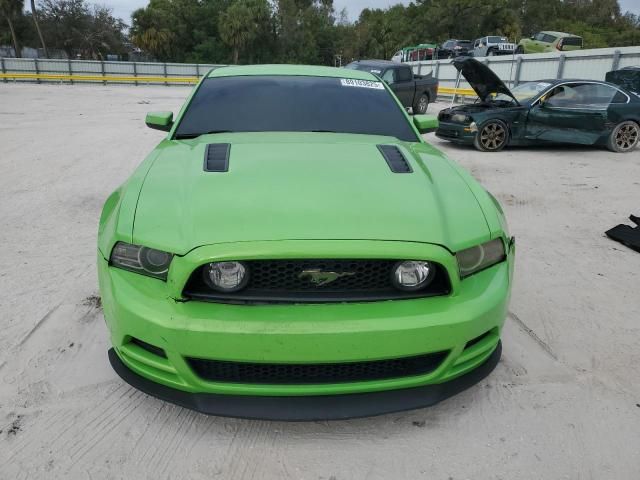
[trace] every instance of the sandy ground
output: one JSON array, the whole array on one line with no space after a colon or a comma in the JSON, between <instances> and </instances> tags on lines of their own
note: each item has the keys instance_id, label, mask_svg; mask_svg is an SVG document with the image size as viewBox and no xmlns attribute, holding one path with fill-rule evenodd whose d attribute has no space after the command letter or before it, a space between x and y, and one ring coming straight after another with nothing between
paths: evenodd
<instances>
[{"instance_id":1,"label":"sandy ground","mask_svg":"<svg viewBox=\"0 0 640 480\"><path fill-rule=\"evenodd\" d=\"M640 150L626 156L588 148L513 148L498 154L483 154L426 136L464 166L502 201L518 244L517 272L510 317L504 331L504 358L491 376L475 387L433 408L354 421L288 424L209 417L155 400L122 383L107 362L108 337L99 305L95 265L97 221L103 201L128 175L164 134L144 128L143 117L148 110L177 110L189 90L183 87L127 87L0 84L0 479L77 478L231 479L280 478L322 480L381 479L640 479L640 255L604 237L603 231L640 212Z\"/></svg>"}]
</instances>

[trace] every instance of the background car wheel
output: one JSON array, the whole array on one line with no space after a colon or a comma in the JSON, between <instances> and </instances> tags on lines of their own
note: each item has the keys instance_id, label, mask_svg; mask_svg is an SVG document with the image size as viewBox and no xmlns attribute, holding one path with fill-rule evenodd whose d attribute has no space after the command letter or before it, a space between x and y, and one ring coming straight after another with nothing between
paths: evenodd
<instances>
[{"instance_id":1,"label":"background car wheel","mask_svg":"<svg viewBox=\"0 0 640 480\"><path fill-rule=\"evenodd\" d=\"M428 95L424 94L422 94L418 99L414 105L413 108L413 113L416 114L425 114L427 111L429 103L429 99Z\"/></svg>"},{"instance_id":2,"label":"background car wheel","mask_svg":"<svg viewBox=\"0 0 640 480\"><path fill-rule=\"evenodd\" d=\"M524 54L524 50L523 46L518 46L516 49L515 54Z\"/></svg>"},{"instance_id":3,"label":"background car wheel","mask_svg":"<svg viewBox=\"0 0 640 480\"><path fill-rule=\"evenodd\" d=\"M481 151L496 152L502 150L506 145L508 141L508 129L506 124L499 120L492 120L483 124L479 129L474 140L474 146Z\"/></svg>"},{"instance_id":4,"label":"background car wheel","mask_svg":"<svg viewBox=\"0 0 640 480\"><path fill-rule=\"evenodd\" d=\"M625 121L616 126L609 137L608 143L608 147L611 151L619 153L626 153L632 151L637 146L640 139L640 126L636 123L632 121Z\"/></svg>"}]
</instances>

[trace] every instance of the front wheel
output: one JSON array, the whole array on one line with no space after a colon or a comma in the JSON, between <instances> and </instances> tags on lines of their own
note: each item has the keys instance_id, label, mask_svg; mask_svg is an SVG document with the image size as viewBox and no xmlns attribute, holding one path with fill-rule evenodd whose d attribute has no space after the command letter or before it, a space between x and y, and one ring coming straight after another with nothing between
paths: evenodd
<instances>
[{"instance_id":1,"label":"front wheel","mask_svg":"<svg viewBox=\"0 0 640 480\"><path fill-rule=\"evenodd\" d=\"M516 49L515 54L519 54L521 55L525 53L524 51L524 47L520 45Z\"/></svg>"},{"instance_id":2,"label":"front wheel","mask_svg":"<svg viewBox=\"0 0 640 480\"><path fill-rule=\"evenodd\" d=\"M494 50L490 50L487 54L488 57L493 57L495 55L495 51Z\"/></svg>"},{"instance_id":3,"label":"front wheel","mask_svg":"<svg viewBox=\"0 0 640 480\"><path fill-rule=\"evenodd\" d=\"M497 152L503 149L506 145L508 141L508 129L506 124L500 120L491 120L481 125L474 139L474 145L477 150L488 152Z\"/></svg>"},{"instance_id":4,"label":"front wheel","mask_svg":"<svg viewBox=\"0 0 640 480\"><path fill-rule=\"evenodd\" d=\"M413 107L413 113L416 114L425 114L427 111L429 103L429 98L426 94L422 94L415 103Z\"/></svg>"},{"instance_id":5,"label":"front wheel","mask_svg":"<svg viewBox=\"0 0 640 480\"><path fill-rule=\"evenodd\" d=\"M640 137L640 126L633 121L624 121L617 125L613 130L609 137L607 145L610 150L617 153L626 153L632 151L638 144Z\"/></svg>"}]
</instances>

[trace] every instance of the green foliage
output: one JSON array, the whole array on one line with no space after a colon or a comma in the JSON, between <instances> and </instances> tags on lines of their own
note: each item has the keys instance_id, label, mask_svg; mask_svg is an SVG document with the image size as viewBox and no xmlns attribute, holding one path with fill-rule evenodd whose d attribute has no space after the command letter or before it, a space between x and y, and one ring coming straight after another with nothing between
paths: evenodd
<instances>
[{"instance_id":1,"label":"green foliage","mask_svg":"<svg viewBox=\"0 0 640 480\"><path fill-rule=\"evenodd\" d=\"M270 5L266 0L236 0L220 15L219 22L219 29L220 37L224 43L232 49L233 64L238 64L240 51L244 49L257 46L256 41L269 35L269 26L272 16Z\"/></svg>"},{"instance_id":2,"label":"green foliage","mask_svg":"<svg viewBox=\"0 0 640 480\"><path fill-rule=\"evenodd\" d=\"M359 58L389 58L401 47L422 43L440 43L449 38L473 39L486 35L505 35L515 42L540 30L559 30L583 36L586 48L640 45L640 19L635 15L622 13L617 0L416 0L407 6L400 4L384 9L364 9L356 22L350 22L346 10L336 14L332 0L150 0L149 5L133 12L129 38L132 44L156 59L164 61L214 63L300 63L333 65L339 57L343 63ZM62 48L72 55L99 57L107 53L120 53L124 48L125 25L103 8L91 8L85 0L40 0L40 17L44 40L53 48ZM29 14L23 14L23 0L0 0L0 44L18 42L32 46L40 45ZM8 19L15 34L8 29Z\"/></svg>"},{"instance_id":3,"label":"green foliage","mask_svg":"<svg viewBox=\"0 0 640 480\"><path fill-rule=\"evenodd\" d=\"M50 47L64 50L69 58L77 56L84 58L99 59L110 53L124 53L124 46L125 38L123 31L126 26L122 20L114 18L109 8L90 5L83 0L45 0L40 3L39 16L42 33Z\"/></svg>"}]
</instances>

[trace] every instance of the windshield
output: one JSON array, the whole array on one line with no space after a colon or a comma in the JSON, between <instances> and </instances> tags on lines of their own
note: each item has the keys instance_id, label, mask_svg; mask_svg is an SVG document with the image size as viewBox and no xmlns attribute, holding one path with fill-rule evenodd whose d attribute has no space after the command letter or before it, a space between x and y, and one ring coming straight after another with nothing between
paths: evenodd
<instances>
[{"instance_id":1,"label":"windshield","mask_svg":"<svg viewBox=\"0 0 640 480\"><path fill-rule=\"evenodd\" d=\"M490 36L492 37L488 37L489 44L490 43L495 43L508 42L508 40L506 37Z\"/></svg>"},{"instance_id":2,"label":"windshield","mask_svg":"<svg viewBox=\"0 0 640 480\"><path fill-rule=\"evenodd\" d=\"M582 38L578 37L566 37L562 39L562 44L566 46L582 46Z\"/></svg>"},{"instance_id":3,"label":"windshield","mask_svg":"<svg viewBox=\"0 0 640 480\"><path fill-rule=\"evenodd\" d=\"M282 131L291 132L329 132L392 136L404 141L414 142L418 140L403 111L381 82L327 77L301 76L233 76L206 79L193 97L176 131L176 138L191 138L205 133Z\"/></svg>"},{"instance_id":4,"label":"windshield","mask_svg":"<svg viewBox=\"0 0 640 480\"><path fill-rule=\"evenodd\" d=\"M552 85L546 82L528 82L511 89L513 95L520 103L534 99L539 94ZM514 100L510 96L503 94L499 94L494 97L494 100L503 101L510 101Z\"/></svg>"}]
</instances>

